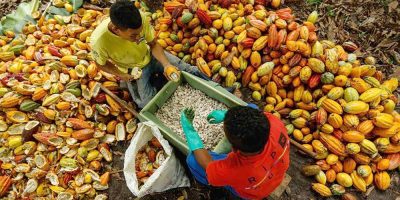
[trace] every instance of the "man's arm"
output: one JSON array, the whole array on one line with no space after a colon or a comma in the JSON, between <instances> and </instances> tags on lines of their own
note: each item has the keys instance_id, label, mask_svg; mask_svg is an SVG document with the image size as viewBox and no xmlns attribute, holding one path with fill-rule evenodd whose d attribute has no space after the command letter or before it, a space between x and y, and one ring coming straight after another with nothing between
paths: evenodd
<instances>
[{"instance_id":1,"label":"man's arm","mask_svg":"<svg viewBox=\"0 0 400 200\"><path fill-rule=\"evenodd\" d=\"M166 56L162 47L154 40L153 41L149 43L149 45L151 48L152 54L163 66L165 68L171 65Z\"/></svg>"},{"instance_id":2,"label":"man's arm","mask_svg":"<svg viewBox=\"0 0 400 200\"><path fill-rule=\"evenodd\" d=\"M182 128L186 137L189 149L194 155L197 161L203 169L206 169L208 164L213 160L207 150L205 150L203 143L200 137L197 132L194 128L192 123L193 123L194 116L195 114L193 110L189 108L185 108L181 113L181 120L180 118Z\"/></svg>"},{"instance_id":3,"label":"man's arm","mask_svg":"<svg viewBox=\"0 0 400 200\"><path fill-rule=\"evenodd\" d=\"M194 157L195 155L196 160L205 171L208 165L208 164L212 162L212 158L208 151L203 148L204 149L200 149L193 151Z\"/></svg>"},{"instance_id":4,"label":"man's arm","mask_svg":"<svg viewBox=\"0 0 400 200\"><path fill-rule=\"evenodd\" d=\"M114 64L109 61L106 61L105 65L99 65L98 63L99 68L104 71L108 73L112 74L119 77L120 78L126 81L129 81L133 79L133 77L131 75L121 72Z\"/></svg>"}]
</instances>

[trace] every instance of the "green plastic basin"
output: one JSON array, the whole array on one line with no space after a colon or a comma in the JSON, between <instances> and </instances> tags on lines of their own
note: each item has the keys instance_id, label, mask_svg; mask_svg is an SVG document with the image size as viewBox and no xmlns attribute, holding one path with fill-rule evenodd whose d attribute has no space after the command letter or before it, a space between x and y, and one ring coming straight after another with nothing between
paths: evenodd
<instances>
[{"instance_id":1,"label":"green plastic basin","mask_svg":"<svg viewBox=\"0 0 400 200\"><path fill-rule=\"evenodd\" d=\"M210 81L206 81L190 74L186 72L181 72L181 78L179 82L168 82L156 95L141 111L139 114L139 120L143 122L144 121L151 121L155 123L163 135L168 141L182 152L187 155L189 151L188 147L185 141L178 135L158 119L155 115L156 111L164 105L164 104L171 96L175 91L180 84L188 83L190 86L203 92L208 96L224 104L228 107L232 107L240 105L244 106L248 104L226 90L218 84L214 82ZM214 150L219 153L226 153L230 151L230 145L226 138L222 138L218 143Z\"/></svg>"}]
</instances>

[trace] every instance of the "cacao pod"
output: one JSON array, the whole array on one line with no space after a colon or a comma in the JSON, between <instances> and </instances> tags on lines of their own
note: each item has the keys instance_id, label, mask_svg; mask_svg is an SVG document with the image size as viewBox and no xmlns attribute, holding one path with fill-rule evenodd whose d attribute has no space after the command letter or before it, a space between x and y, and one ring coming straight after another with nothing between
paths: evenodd
<instances>
[{"instance_id":1,"label":"cacao pod","mask_svg":"<svg viewBox=\"0 0 400 200\"><path fill-rule=\"evenodd\" d=\"M346 187L350 187L354 184L353 183L352 179L349 174L341 172L342 173L338 173L336 177L336 180L341 186Z\"/></svg>"},{"instance_id":2,"label":"cacao pod","mask_svg":"<svg viewBox=\"0 0 400 200\"><path fill-rule=\"evenodd\" d=\"M374 182L376 187L381 190L385 190L389 188L391 180L390 175L385 171L381 172L377 172L374 177Z\"/></svg>"}]
</instances>

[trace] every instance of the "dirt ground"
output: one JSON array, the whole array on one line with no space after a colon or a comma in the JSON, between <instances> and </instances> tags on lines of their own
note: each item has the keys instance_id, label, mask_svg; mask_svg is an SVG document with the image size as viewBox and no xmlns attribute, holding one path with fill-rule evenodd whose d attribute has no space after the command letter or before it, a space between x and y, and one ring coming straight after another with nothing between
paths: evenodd
<instances>
[{"instance_id":1,"label":"dirt ground","mask_svg":"<svg viewBox=\"0 0 400 200\"><path fill-rule=\"evenodd\" d=\"M377 65L387 76L400 77L400 8L398 0L331 0L327 1L319 0L286 0L283 7L291 7L299 20L305 20L310 13L314 10L318 11L320 18L317 24L319 37L333 40L340 44L347 41L351 41L357 44L361 48L355 52L361 57L372 55L379 61ZM301 166L307 163L311 163L314 161L299 153L293 146L291 153L291 164L288 173L292 178L289 188L285 191L280 199L285 200L322 199L311 190L311 183L314 179L304 177L300 172ZM196 184L192 181L192 187L188 188L173 189L159 194L149 195L141 199L147 200L176 199L189 199L193 200L210 199L220 199L227 195L222 189L209 188ZM129 142L124 142L112 147L115 156L112 168L113 174L108 192L110 199L135 199L127 187L122 173L124 153L125 149L129 146ZM357 193L354 189L350 191L361 199L374 199L396 200L400 199L400 181L399 172L393 172L391 185L390 189L383 193L373 189L365 194ZM16 7L22 0L0 0L0 18L16 8ZM181 160L184 161L184 157L180 155Z\"/></svg>"}]
</instances>

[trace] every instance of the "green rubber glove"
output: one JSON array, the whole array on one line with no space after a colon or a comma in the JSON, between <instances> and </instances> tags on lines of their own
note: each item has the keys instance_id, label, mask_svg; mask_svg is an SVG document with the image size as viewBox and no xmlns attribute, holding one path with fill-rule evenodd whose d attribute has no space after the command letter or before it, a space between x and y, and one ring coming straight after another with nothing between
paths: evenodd
<instances>
[{"instance_id":1,"label":"green rubber glove","mask_svg":"<svg viewBox=\"0 0 400 200\"><path fill-rule=\"evenodd\" d=\"M195 150L204 148L203 142L202 141L196 130L194 128L192 123L193 123L194 116L195 114L193 110L194 109L190 109L186 108L181 112L181 120L180 118L182 128L186 138L190 151L194 151Z\"/></svg>"},{"instance_id":2,"label":"green rubber glove","mask_svg":"<svg viewBox=\"0 0 400 200\"><path fill-rule=\"evenodd\" d=\"M225 116L227 112L227 110L213 110L207 117L207 119L210 124L218 124L224 121ZM259 110L258 106L254 104L248 102L247 107L250 107Z\"/></svg>"},{"instance_id":3,"label":"green rubber glove","mask_svg":"<svg viewBox=\"0 0 400 200\"><path fill-rule=\"evenodd\" d=\"M207 121L212 124L217 124L223 122L226 114L227 112L227 110L215 110L211 112L207 117Z\"/></svg>"}]
</instances>

